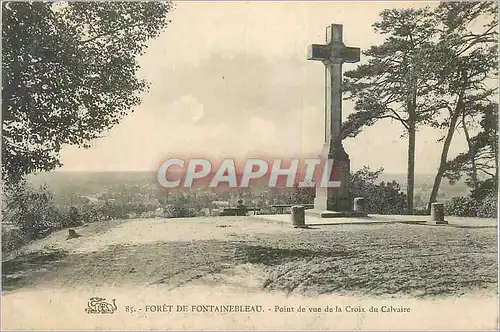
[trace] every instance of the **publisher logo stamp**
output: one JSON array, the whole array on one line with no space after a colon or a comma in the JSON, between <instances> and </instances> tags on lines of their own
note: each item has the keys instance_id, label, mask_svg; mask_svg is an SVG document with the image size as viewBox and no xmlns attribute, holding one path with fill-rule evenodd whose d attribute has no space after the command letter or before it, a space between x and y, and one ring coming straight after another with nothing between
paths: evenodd
<instances>
[{"instance_id":1,"label":"publisher logo stamp","mask_svg":"<svg viewBox=\"0 0 500 332\"><path fill-rule=\"evenodd\" d=\"M106 298L96 297L91 297L87 303L87 307L84 311L88 314L112 314L116 312L117 308L114 298L111 302L106 302Z\"/></svg>"}]
</instances>

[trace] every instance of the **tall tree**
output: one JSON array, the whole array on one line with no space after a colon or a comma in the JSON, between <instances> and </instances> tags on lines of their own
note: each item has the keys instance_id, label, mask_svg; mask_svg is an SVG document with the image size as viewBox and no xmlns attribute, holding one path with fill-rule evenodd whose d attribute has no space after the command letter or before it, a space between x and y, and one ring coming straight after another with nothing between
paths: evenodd
<instances>
[{"instance_id":1,"label":"tall tree","mask_svg":"<svg viewBox=\"0 0 500 332\"><path fill-rule=\"evenodd\" d=\"M86 147L90 140L97 138L117 123L139 103L141 93L147 90L148 84L136 77L138 66L137 57L145 52L147 42L160 34L168 24L166 16L173 8L171 2L71 2L60 4L49 2L2 2L2 179L8 183L17 181L25 175L35 171L51 170L60 165L59 154L62 145L69 144Z\"/></svg>"},{"instance_id":2,"label":"tall tree","mask_svg":"<svg viewBox=\"0 0 500 332\"><path fill-rule=\"evenodd\" d=\"M497 82L488 85L488 81L497 77L498 54L497 45L497 3L488 1L478 2L442 2L435 11L438 40L432 60L436 70L428 74L434 76L435 82L434 91L444 112L441 120L433 122L434 126L445 130L439 166L435 177L428 205L429 211L432 202L436 200L441 182L449 164L447 160L450 146L455 133L461 123L468 136L466 121L468 115L478 107L483 109L492 104L491 99L497 92ZM477 155L470 160L476 161ZM468 143L472 143L469 136Z\"/></svg>"},{"instance_id":3,"label":"tall tree","mask_svg":"<svg viewBox=\"0 0 500 332\"><path fill-rule=\"evenodd\" d=\"M349 115L343 126L343 137L355 137L366 126L371 126L381 119L390 119L400 124L403 128L403 136L408 136L407 175L407 214L413 214L414 175L415 163L415 144L417 128L420 124L429 123L435 114L437 107L432 99L430 79L428 72L433 69L430 59L430 50L436 47L431 40L435 32L432 12L429 8L422 9L397 9L385 10L380 13L381 21L374 24L375 31L387 37L381 45L371 47L363 53L368 59L368 63L360 65L356 69L345 73L346 80L344 86L349 98L355 100L355 112Z\"/></svg>"},{"instance_id":4,"label":"tall tree","mask_svg":"<svg viewBox=\"0 0 500 332\"><path fill-rule=\"evenodd\" d=\"M444 176L452 183L458 181L462 176L466 175L466 182L471 189L471 195L476 201L480 201L489 194L496 193L496 189L498 184L498 132L497 128L498 120L498 103L492 103L484 107L478 107L476 112L469 114L464 113L462 117L461 126L464 132L467 143L468 150L458 155L453 159L447 163ZM479 125L479 130L476 135L471 135L471 129L475 129ZM478 124L476 117L481 118Z\"/></svg>"}]
</instances>

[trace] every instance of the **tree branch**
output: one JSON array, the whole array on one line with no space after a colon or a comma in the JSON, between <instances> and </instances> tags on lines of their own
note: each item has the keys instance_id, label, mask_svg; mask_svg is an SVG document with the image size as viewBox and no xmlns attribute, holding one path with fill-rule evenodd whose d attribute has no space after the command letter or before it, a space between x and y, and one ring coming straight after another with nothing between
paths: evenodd
<instances>
[{"instance_id":1,"label":"tree branch","mask_svg":"<svg viewBox=\"0 0 500 332\"><path fill-rule=\"evenodd\" d=\"M79 42L80 45L84 45L85 44L96 40L101 38L110 36L114 35L119 32L127 29L134 28L141 26L143 23L142 21L131 26L123 27L118 28L112 31L100 34L99 34L95 36Z\"/></svg>"},{"instance_id":2,"label":"tree branch","mask_svg":"<svg viewBox=\"0 0 500 332\"><path fill-rule=\"evenodd\" d=\"M409 128L408 123L407 125L408 120L404 120L395 110L389 107L386 107L386 109L390 111L394 114L393 118L401 122L406 129L409 130Z\"/></svg>"}]
</instances>

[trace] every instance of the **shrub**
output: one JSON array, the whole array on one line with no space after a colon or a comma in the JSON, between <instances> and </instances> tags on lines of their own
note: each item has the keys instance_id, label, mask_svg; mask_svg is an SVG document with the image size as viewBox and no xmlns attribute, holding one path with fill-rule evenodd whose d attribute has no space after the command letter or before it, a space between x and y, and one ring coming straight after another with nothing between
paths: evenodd
<instances>
[{"instance_id":1,"label":"shrub","mask_svg":"<svg viewBox=\"0 0 500 332\"><path fill-rule=\"evenodd\" d=\"M103 216L106 220L112 219L116 219L125 217L123 214L124 209L121 209L120 206L115 205L117 204L111 204L107 202L102 207L101 209Z\"/></svg>"},{"instance_id":2,"label":"shrub","mask_svg":"<svg viewBox=\"0 0 500 332\"><path fill-rule=\"evenodd\" d=\"M414 209L413 212L414 215L427 215L429 214L427 210L428 209L418 208L416 209Z\"/></svg>"},{"instance_id":3,"label":"shrub","mask_svg":"<svg viewBox=\"0 0 500 332\"><path fill-rule=\"evenodd\" d=\"M360 170L350 174L350 193L352 197L365 197L366 212L377 214L404 214L406 211L406 195L400 189L399 184L394 181L390 182L382 182L377 184L376 182L383 169L371 172L370 168L365 166ZM279 201L283 204L290 203L297 203L310 204L314 203L315 192L315 188L300 188L295 183L294 190L290 195L286 192L283 193L285 199L281 198ZM278 210L274 210L274 214L279 213ZM286 195L290 196L288 202Z\"/></svg>"},{"instance_id":4,"label":"shrub","mask_svg":"<svg viewBox=\"0 0 500 332\"><path fill-rule=\"evenodd\" d=\"M197 210L193 206L192 200L186 195L181 194L175 197L173 197L170 203L165 210L165 217L170 218L177 218L194 217L198 216Z\"/></svg>"},{"instance_id":5,"label":"shrub","mask_svg":"<svg viewBox=\"0 0 500 332\"><path fill-rule=\"evenodd\" d=\"M475 217L477 216L477 208L478 204L475 200L470 197L454 197L446 203L445 206L445 214L454 216Z\"/></svg>"},{"instance_id":6,"label":"shrub","mask_svg":"<svg viewBox=\"0 0 500 332\"><path fill-rule=\"evenodd\" d=\"M67 209L65 207L61 207L60 210L60 215L61 225L63 228L70 227L77 227L82 225L83 221L81 217L80 218L80 213L78 208L74 206L72 206Z\"/></svg>"},{"instance_id":7,"label":"shrub","mask_svg":"<svg viewBox=\"0 0 500 332\"><path fill-rule=\"evenodd\" d=\"M79 215L81 223L90 223L103 220L105 219L103 208L98 206L94 206L90 204L86 204L79 207Z\"/></svg>"},{"instance_id":8,"label":"shrub","mask_svg":"<svg viewBox=\"0 0 500 332\"><path fill-rule=\"evenodd\" d=\"M12 223L17 226L22 234L29 240L36 239L44 236L53 231L62 227L62 217L61 213L54 204L53 197L51 193L45 185L36 189L27 184L24 180L10 187L6 188L5 203L2 207L3 220Z\"/></svg>"},{"instance_id":9,"label":"shrub","mask_svg":"<svg viewBox=\"0 0 500 332\"><path fill-rule=\"evenodd\" d=\"M294 191L292 194L292 199L293 203L310 204L314 203L315 193L315 188L313 187L306 187L300 188L297 182L294 186Z\"/></svg>"},{"instance_id":10,"label":"shrub","mask_svg":"<svg viewBox=\"0 0 500 332\"><path fill-rule=\"evenodd\" d=\"M374 214L404 214L406 211L406 194L402 193L399 185L396 181L388 182L382 182L378 184L375 183L379 176L383 172L383 168L372 172L366 165L363 169L351 174L351 194L355 197L365 197L366 212Z\"/></svg>"},{"instance_id":11,"label":"shrub","mask_svg":"<svg viewBox=\"0 0 500 332\"><path fill-rule=\"evenodd\" d=\"M479 205L477 209L477 216L479 217L490 218L497 218L497 210L498 198L495 194L491 194L487 196L479 203Z\"/></svg>"},{"instance_id":12,"label":"shrub","mask_svg":"<svg viewBox=\"0 0 500 332\"><path fill-rule=\"evenodd\" d=\"M2 251L4 254L9 253L18 249L28 242L29 240L22 230L18 228L15 228L7 230L2 230Z\"/></svg>"},{"instance_id":13,"label":"shrub","mask_svg":"<svg viewBox=\"0 0 500 332\"><path fill-rule=\"evenodd\" d=\"M165 210L165 216L168 218L180 218L191 217L195 217L197 216L196 209L192 208L185 204L181 204L177 203L178 204L170 204Z\"/></svg>"}]
</instances>

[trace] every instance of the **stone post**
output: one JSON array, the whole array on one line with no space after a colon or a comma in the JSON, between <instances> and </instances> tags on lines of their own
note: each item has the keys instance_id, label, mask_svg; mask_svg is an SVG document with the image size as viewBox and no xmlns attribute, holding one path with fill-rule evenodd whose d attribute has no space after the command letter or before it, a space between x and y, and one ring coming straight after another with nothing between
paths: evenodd
<instances>
[{"instance_id":1,"label":"stone post","mask_svg":"<svg viewBox=\"0 0 500 332\"><path fill-rule=\"evenodd\" d=\"M292 223L295 229L296 228L301 228L305 227L305 210L304 206L298 206L300 205L296 206L292 206L291 211Z\"/></svg>"},{"instance_id":2,"label":"stone post","mask_svg":"<svg viewBox=\"0 0 500 332\"><path fill-rule=\"evenodd\" d=\"M239 199L241 200L238 200L237 210L236 215L239 216L246 216L247 214L246 206L243 204L243 200Z\"/></svg>"},{"instance_id":3,"label":"stone post","mask_svg":"<svg viewBox=\"0 0 500 332\"><path fill-rule=\"evenodd\" d=\"M365 201L363 197L356 197L354 200L354 211L359 212L365 212Z\"/></svg>"},{"instance_id":4,"label":"stone post","mask_svg":"<svg viewBox=\"0 0 500 332\"><path fill-rule=\"evenodd\" d=\"M448 224L448 222L444 220L444 204L442 203L432 203L431 206L431 220L437 224Z\"/></svg>"}]
</instances>

